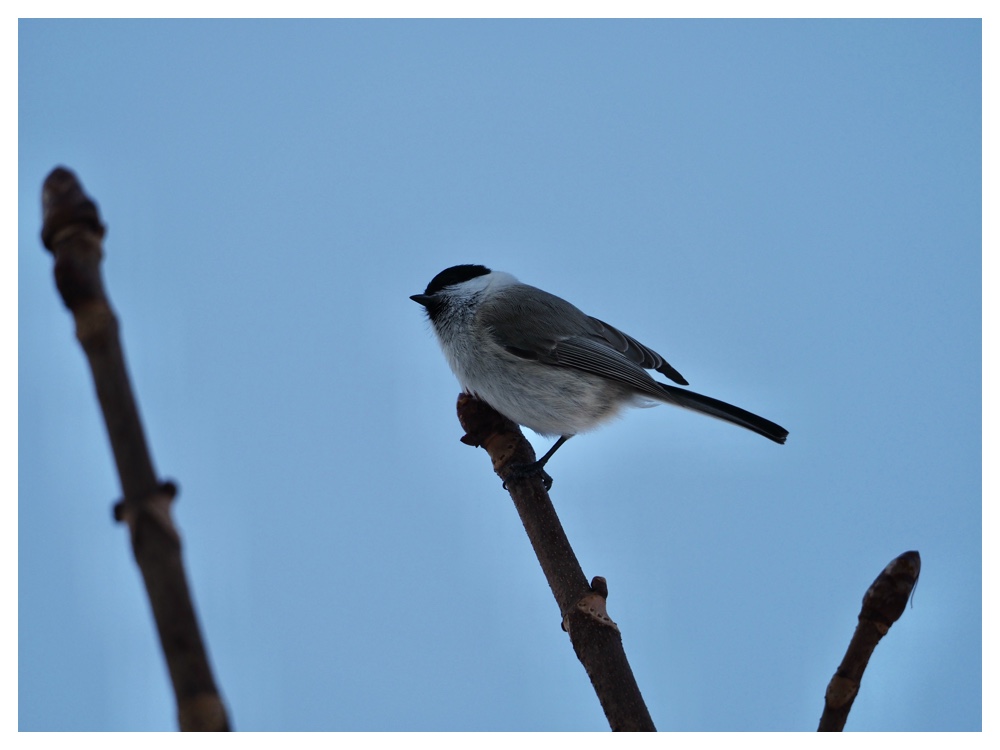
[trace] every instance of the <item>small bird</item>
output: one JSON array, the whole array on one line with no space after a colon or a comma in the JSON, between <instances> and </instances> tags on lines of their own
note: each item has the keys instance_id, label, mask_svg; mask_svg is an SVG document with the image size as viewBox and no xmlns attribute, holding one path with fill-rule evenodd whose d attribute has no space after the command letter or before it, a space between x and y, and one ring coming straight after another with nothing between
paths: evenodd
<instances>
[{"instance_id":1,"label":"small bird","mask_svg":"<svg viewBox=\"0 0 1000 750\"><path fill-rule=\"evenodd\" d=\"M565 300L517 280L513 275L468 263L451 267L435 275L423 293L409 297L424 307L449 364L465 391L484 401L505 417L546 437L558 436L558 440L540 460L522 468L524 473L541 473L547 488L552 484L543 467L557 450L572 436L592 429L615 416L623 407L666 403L696 411L743 427L782 445L789 432L773 422L722 401L654 380L646 370L655 370L683 387L689 383L657 353L605 322L589 316Z\"/></svg>"}]
</instances>

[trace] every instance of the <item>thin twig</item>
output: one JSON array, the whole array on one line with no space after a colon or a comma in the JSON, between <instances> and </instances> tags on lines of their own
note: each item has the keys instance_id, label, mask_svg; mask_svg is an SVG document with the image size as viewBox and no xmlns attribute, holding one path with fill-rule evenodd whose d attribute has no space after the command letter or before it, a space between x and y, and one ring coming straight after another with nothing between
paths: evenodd
<instances>
[{"instance_id":1,"label":"thin twig","mask_svg":"<svg viewBox=\"0 0 1000 750\"><path fill-rule=\"evenodd\" d=\"M463 393L458 400L459 421L467 433L462 442L484 448L490 456L495 470L504 480L563 617L563 629L568 632L575 651L588 674L611 727L614 731L656 731L625 654L619 629L606 613L607 581L597 576L588 584L539 475L524 477L509 472L509 467L533 463L535 458L533 450L517 425L499 414L485 403Z\"/></svg>"},{"instance_id":2,"label":"thin twig","mask_svg":"<svg viewBox=\"0 0 1000 750\"><path fill-rule=\"evenodd\" d=\"M870 586L864 595L858 624L843 660L827 687L825 698L825 704L818 731L842 731L860 686L861 679L876 645L903 613L920 573L920 557L917 551L907 551L891 561Z\"/></svg>"},{"instance_id":3,"label":"thin twig","mask_svg":"<svg viewBox=\"0 0 1000 750\"><path fill-rule=\"evenodd\" d=\"M118 322L105 292L100 268L104 230L96 205L85 193L72 171L57 167L47 178L43 187L43 244L54 255L56 284L64 302L74 317L77 337L87 355L120 479L124 499L115 506L115 518L129 524L134 555L143 576L177 701L178 720L181 730L229 730L229 720L214 680L197 621L181 557L181 541L169 511L177 488L157 479L128 376L118 331Z\"/></svg>"}]
</instances>

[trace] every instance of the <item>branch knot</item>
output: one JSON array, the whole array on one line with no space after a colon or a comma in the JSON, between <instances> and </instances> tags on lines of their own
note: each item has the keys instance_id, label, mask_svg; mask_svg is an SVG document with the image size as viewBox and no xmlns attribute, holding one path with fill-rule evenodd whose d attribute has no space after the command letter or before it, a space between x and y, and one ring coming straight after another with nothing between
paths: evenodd
<instances>
[{"instance_id":1,"label":"branch knot","mask_svg":"<svg viewBox=\"0 0 1000 750\"><path fill-rule=\"evenodd\" d=\"M569 612L564 615L562 628L565 632L570 633L574 613L580 614L603 626L612 628L616 632L620 632L618 626L608 615L606 607L606 599L597 592L590 592L580 599Z\"/></svg>"},{"instance_id":2,"label":"branch knot","mask_svg":"<svg viewBox=\"0 0 1000 750\"><path fill-rule=\"evenodd\" d=\"M175 483L168 480L160 484L156 491L143 497L137 498L127 498L117 501L113 507L113 516L115 521L127 523L131 532L135 536L139 518L145 516L152 520L179 548L180 544L180 536L173 522L170 512L171 505L177 495L178 489Z\"/></svg>"}]
</instances>

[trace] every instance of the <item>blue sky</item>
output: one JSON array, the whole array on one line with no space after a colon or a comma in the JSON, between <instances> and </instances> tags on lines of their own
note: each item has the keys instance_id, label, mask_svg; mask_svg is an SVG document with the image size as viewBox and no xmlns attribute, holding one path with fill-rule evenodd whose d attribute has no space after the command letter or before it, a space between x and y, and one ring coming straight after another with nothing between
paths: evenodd
<instances>
[{"instance_id":1,"label":"blue sky","mask_svg":"<svg viewBox=\"0 0 1000 750\"><path fill-rule=\"evenodd\" d=\"M661 730L814 730L868 585L894 555L917 548L924 566L914 602L873 655L848 730L979 730L982 724L981 259L981 24L976 21L33 21L18 22L18 717L21 730L165 730L175 727L167 677L125 530L109 520L119 489L89 375L39 241L41 180L57 164L75 169L108 224L104 270L158 472L181 485L175 510L204 634L235 727L244 730L607 730L607 725L515 513L483 451L463 446L453 408L458 390L419 307L408 299L447 265L479 262L561 295L662 353L699 391L764 415L791 430L784 448L724 423L666 407L637 411L566 445L550 463L554 502L587 575L609 579L609 607L654 720Z\"/></svg>"}]
</instances>

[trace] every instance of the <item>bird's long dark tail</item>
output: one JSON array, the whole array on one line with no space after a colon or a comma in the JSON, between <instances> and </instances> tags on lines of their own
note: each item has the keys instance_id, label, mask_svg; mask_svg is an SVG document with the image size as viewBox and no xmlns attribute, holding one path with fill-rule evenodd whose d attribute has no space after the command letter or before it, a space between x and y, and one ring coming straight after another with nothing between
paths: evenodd
<instances>
[{"instance_id":1,"label":"bird's long dark tail","mask_svg":"<svg viewBox=\"0 0 1000 750\"><path fill-rule=\"evenodd\" d=\"M669 401L675 404L740 426L757 433L779 444L784 444L788 435L788 431L775 423L728 403L687 390L659 382L660 387L669 394Z\"/></svg>"}]
</instances>

